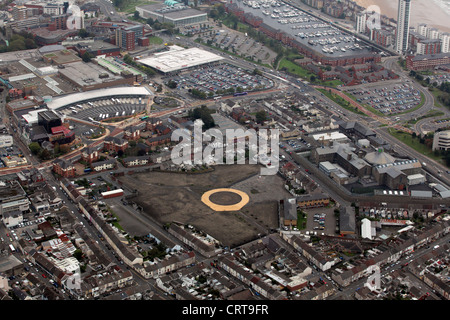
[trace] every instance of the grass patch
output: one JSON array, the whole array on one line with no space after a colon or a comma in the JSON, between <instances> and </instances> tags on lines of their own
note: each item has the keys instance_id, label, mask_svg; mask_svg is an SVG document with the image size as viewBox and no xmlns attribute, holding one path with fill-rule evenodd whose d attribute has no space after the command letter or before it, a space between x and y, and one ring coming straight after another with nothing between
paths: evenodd
<instances>
[{"instance_id":1,"label":"grass patch","mask_svg":"<svg viewBox=\"0 0 450 320\"><path fill-rule=\"evenodd\" d=\"M400 141L404 143L418 152L426 156L439 162L442 162L442 157L438 155L435 155L434 153L429 146L420 142L419 138L414 138L411 134L398 130L389 127L388 131L391 135Z\"/></svg>"},{"instance_id":2,"label":"grass patch","mask_svg":"<svg viewBox=\"0 0 450 320\"><path fill-rule=\"evenodd\" d=\"M122 231L124 231L123 227L119 224L120 220L112 209L108 206L107 205L107 209L110 213L112 217L116 218L116 221L112 222L112 224L117 228Z\"/></svg>"},{"instance_id":3,"label":"grass patch","mask_svg":"<svg viewBox=\"0 0 450 320\"><path fill-rule=\"evenodd\" d=\"M136 9L134 8L137 6L153 4L158 3L154 1L144 0L125 0L122 5L118 8L120 10L119 11L127 13L134 13Z\"/></svg>"},{"instance_id":4,"label":"grass patch","mask_svg":"<svg viewBox=\"0 0 450 320\"><path fill-rule=\"evenodd\" d=\"M304 212L300 210L297 210L297 228L300 230L302 230L306 228L307 220L307 214Z\"/></svg>"},{"instance_id":5,"label":"grass patch","mask_svg":"<svg viewBox=\"0 0 450 320\"><path fill-rule=\"evenodd\" d=\"M279 63L278 68L278 70L281 70L285 68L285 70L289 72L297 75L304 79L305 79L309 80L311 76L315 76L315 74L311 72L310 72L293 62L288 60L287 58L282 58Z\"/></svg>"},{"instance_id":6,"label":"grass patch","mask_svg":"<svg viewBox=\"0 0 450 320\"><path fill-rule=\"evenodd\" d=\"M156 36L153 36L149 37L149 44L154 45L160 45L164 43L162 42L164 42L162 38Z\"/></svg>"},{"instance_id":7,"label":"grass patch","mask_svg":"<svg viewBox=\"0 0 450 320\"><path fill-rule=\"evenodd\" d=\"M442 91L437 88L431 87L429 87L429 92L433 95L434 99L434 103L435 107L440 108L444 108L444 106L442 105L438 99L438 98L442 92Z\"/></svg>"},{"instance_id":8,"label":"grass patch","mask_svg":"<svg viewBox=\"0 0 450 320\"><path fill-rule=\"evenodd\" d=\"M310 81L313 75L316 80L312 83L325 86L336 87L343 84L343 82L337 79L333 80L329 80L323 81L318 78L318 76L302 67L294 62L293 62L288 59L297 57L292 54L290 56L282 58L279 63L277 70L284 70L292 74L296 75L305 80Z\"/></svg>"}]
</instances>

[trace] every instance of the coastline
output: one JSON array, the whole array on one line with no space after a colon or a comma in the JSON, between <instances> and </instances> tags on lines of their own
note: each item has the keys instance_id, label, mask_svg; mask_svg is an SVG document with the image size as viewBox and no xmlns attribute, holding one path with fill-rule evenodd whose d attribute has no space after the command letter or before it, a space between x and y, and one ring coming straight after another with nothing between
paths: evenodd
<instances>
[{"instance_id":1,"label":"coastline","mask_svg":"<svg viewBox=\"0 0 450 320\"><path fill-rule=\"evenodd\" d=\"M425 23L429 26L437 28L441 32L450 32L450 26L448 22L450 19L450 12L445 10L444 9L444 5L438 0L417 0L412 3L411 12L411 21L410 26L415 27L421 23ZM397 19L398 1L388 0L353 0L359 5L366 8L371 5L376 5L380 7L381 13L391 18Z\"/></svg>"}]
</instances>

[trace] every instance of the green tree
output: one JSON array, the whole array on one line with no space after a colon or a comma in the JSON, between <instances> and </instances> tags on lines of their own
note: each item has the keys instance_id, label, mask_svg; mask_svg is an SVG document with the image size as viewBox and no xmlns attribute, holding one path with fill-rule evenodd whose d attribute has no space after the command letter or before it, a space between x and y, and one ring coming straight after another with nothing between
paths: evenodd
<instances>
[{"instance_id":1,"label":"green tree","mask_svg":"<svg viewBox=\"0 0 450 320\"><path fill-rule=\"evenodd\" d=\"M175 89L177 86L177 82L172 80L169 80L167 84L168 87L172 89Z\"/></svg>"},{"instance_id":2,"label":"green tree","mask_svg":"<svg viewBox=\"0 0 450 320\"><path fill-rule=\"evenodd\" d=\"M87 30L82 28L82 30L81 28L78 32L78 36L82 38L85 38L90 36L90 34Z\"/></svg>"},{"instance_id":3,"label":"green tree","mask_svg":"<svg viewBox=\"0 0 450 320\"><path fill-rule=\"evenodd\" d=\"M90 62L93 57L93 55L86 51L86 52L83 53L82 57L81 57L84 62Z\"/></svg>"},{"instance_id":4,"label":"green tree","mask_svg":"<svg viewBox=\"0 0 450 320\"><path fill-rule=\"evenodd\" d=\"M29 148L32 153L32 154L36 155L40 152L41 148L41 147L38 142L33 142L29 144Z\"/></svg>"},{"instance_id":5,"label":"green tree","mask_svg":"<svg viewBox=\"0 0 450 320\"><path fill-rule=\"evenodd\" d=\"M255 116L256 118L257 123L263 124L267 119L267 114L265 110L261 110L257 112Z\"/></svg>"},{"instance_id":6,"label":"green tree","mask_svg":"<svg viewBox=\"0 0 450 320\"><path fill-rule=\"evenodd\" d=\"M200 106L202 107L198 107L192 110L191 108L188 113L188 117L192 120L200 119L202 120L204 125L203 126L205 130L206 130L215 126L214 118L210 115L212 111L208 109L205 105Z\"/></svg>"},{"instance_id":7,"label":"green tree","mask_svg":"<svg viewBox=\"0 0 450 320\"><path fill-rule=\"evenodd\" d=\"M25 50L26 48L25 40L23 39L18 39L11 42L10 43L8 52L9 51L18 51Z\"/></svg>"},{"instance_id":8,"label":"green tree","mask_svg":"<svg viewBox=\"0 0 450 320\"><path fill-rule=\"evenodd\" d=\"M37 48L37 46L34 40L32 39L27 38L26 40L25 38L25 45L26 49L33 49Z\"/></svg>"},{"instance_id":9,"label":"green tree","mask_svg":"<svg viewBox=\"0 0 450 320\"><path fill-rule=\"evenodd\" d=\"M74 257L79 261L81 261L82 257L82 255L83 255L81 250L80 249L76 249L73 254Z\"/></svg>"}]
</instances>

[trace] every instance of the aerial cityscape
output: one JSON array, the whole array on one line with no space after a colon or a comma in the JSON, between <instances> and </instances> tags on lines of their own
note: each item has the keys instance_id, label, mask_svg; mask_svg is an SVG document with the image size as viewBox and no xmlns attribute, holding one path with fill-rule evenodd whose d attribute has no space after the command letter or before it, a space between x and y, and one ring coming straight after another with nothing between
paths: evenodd
<instances>
[{"instance_id":1,"label":"aerial cityscape","mask_svg":"<svg viewBox=\"0 0 450 320\"><path fill-rule=\"evenodd\" d=\"M417 9L425 5L423 0L370 1L296 0L1 0L0 13L0 300L135 300L184 302L173 314L215 317L221 315L276 316L269 301L351 300L450 300L450 2L435 0L429 9L441 12L431 20L422 19ZM194 301L225 302L226 308L197 307Z\"/></svg>"}]
</instances>

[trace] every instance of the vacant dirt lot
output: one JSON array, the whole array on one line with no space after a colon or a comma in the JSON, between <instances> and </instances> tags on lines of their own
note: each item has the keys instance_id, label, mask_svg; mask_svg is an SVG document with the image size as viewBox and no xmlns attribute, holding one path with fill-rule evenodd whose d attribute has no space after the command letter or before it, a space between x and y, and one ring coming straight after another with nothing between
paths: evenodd
<instances>
[{"instance_id":1,"label":"vacant dirt lot","mask_svg":"<svg viewBox=\"0 0 450 320\"><path fill-rule=\"evenodd\" d=\"M260 165L224 165L214 167L214 171L206 173L196 174L161 172L155 172L143 173L120 177L120 181L124 184L139 191L139 195L132 200L144 208L145 212L162 224L174 221L191 224L214 237L227 246L234 247L255 238L260 234L265 234L272 228L278 228L278 219L276 198L287 192L283 189L279 190L278 186L282 186L281 178L274 176L263 182L259 177ZM238 212L215 212L200 201L203 193L211 189L232 187L247 192L251 201ZM230 201L228 194L224 193L224 199L217 198L220 193L214 198L218 201Z\"/></svg>"}]
</instances>

